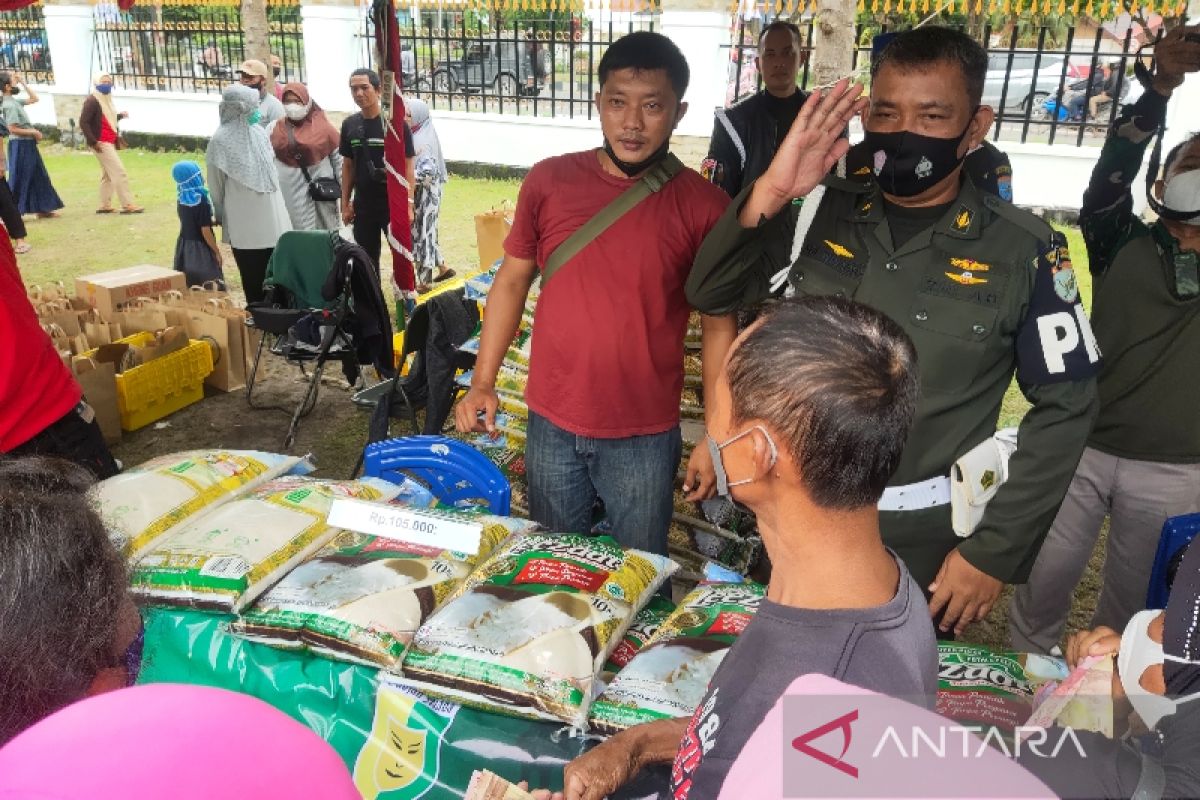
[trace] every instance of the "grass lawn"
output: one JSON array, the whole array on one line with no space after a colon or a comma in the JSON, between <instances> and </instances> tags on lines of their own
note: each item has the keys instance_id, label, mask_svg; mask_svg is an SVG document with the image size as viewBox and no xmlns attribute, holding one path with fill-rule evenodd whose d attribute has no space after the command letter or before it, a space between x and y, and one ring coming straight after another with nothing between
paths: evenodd
<instances>
[{"instance_id":1,"label":"grass lawn","mask_svg":"<svg viewBox=\"0 0 1200 800\"><path fill-rule=\"evenodd\" d=\"M157 153L139 150L124 150L121 155L138 202L146 208L144 215L95 215L98 204L99 165L89 150L69 150L57 145L43 147L43 155L53 182L66 206L60 218L45 220L28 217L26 221L33 250L18 259L27 284L61 280L70 286L74 276L142 264L171 267L178 230L175 186L170 174L172 164L181 159L194 159L203 165L203 154ZM461 271L477 263L473 216L503 202L516 200L519 182L456 178L446 188L440 228L441 243L448 263ZM232 286L241 287L231 254L226 253L225 274Z\"/></svg>"}]
</instances>

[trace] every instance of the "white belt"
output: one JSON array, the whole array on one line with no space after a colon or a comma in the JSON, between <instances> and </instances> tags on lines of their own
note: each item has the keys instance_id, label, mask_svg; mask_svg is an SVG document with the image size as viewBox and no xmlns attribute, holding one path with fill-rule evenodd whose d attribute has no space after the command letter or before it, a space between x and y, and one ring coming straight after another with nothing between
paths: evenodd
<instances>
[{"instance_id":1,"label":"white belt","mask_svg":"<svg viewBox=\"0 0 1200 800\"><path fill-rule=\"evenodd\" d=\"M949 477L942 476L907 485L887 487L878 503L878 510L883 511L909 511L926 509L949 504L951 500L951 483Z\"/></svg>"}]
</instances>

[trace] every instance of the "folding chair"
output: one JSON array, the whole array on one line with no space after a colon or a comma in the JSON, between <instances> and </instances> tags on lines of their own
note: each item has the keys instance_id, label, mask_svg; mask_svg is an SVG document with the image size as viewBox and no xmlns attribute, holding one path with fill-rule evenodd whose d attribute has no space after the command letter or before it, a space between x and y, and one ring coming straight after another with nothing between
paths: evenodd
<instances>
[{"instance_id":1,"label":"folding chair","mask_svg":"<svg viewBox=\"0 0 1200 800\"><path fill-rule=\"evenodd\" d=\"M405 473L425 483L441 504L452 505L483 500L494 515L509 515L511 506L511 486L497 467L487 457L466 443L440 436L414 436L369 444L364 451L365 475L402 484Z\"/></svg>"},{"instance_id":2,"label":"folding chair","mask_svg":"<svg viewBox=\"0 0 1200 800\"><path fill-rule=\"evenodd\" d=\"M269 351L298 366L308 380L306 391L293 412L284 442L285 451L292 447L300 420L311 412L317 401L321 377L327 362L332 359L344 365L351 360L357 368L357 358L348 325L352 313L350 279L346 279L337 297L329 301L323 298L321 288L334 264L334 233L323 231L291 231L281 236L270 261L264 285L266 300L248 305L249 318L246 324L262 333L247 382L246 393L248 405L254 409L290 410L282 406L256 404L253 393L260 364L269 337L274 338ZM315 328L319 342L297 334ZM308 363L313 366L311 372L305 368Z\"/></svg>"},{"instance_id":3,"label":"folding chair","mask_svg":"<svg viewBox=\"0 0 1200 800\"><path fill-rule=\"evenodd\" d=\"M431 307L441 304L442 320L450 313L463 314L464 301L462 290L455 290L435 297L415 307L406 326L401 365L411 355L415 357L407 375L383 382L356 395L353 402L373 409L366 445L388 439L390 432L390 421L393 416L400 416L407 420L414 434L434 435L441 432L444 420L434 422L428 415L431 405L440 413L451 409L461 390L454 378L463 371L473 368L476 355L456 350L450 364L450 379L445 393L431 397L426 366L426 356L432 324ZM478 321L477 306L473 312L459 319L460 324L473 328ZM426 408L427 418L423 428L418 422L417 411ZM361 457L354 474L363 464Z\"/></svg>"},{"instance_id":4,"label":"folding chair","mask_svg":"<svg viewBox=\"0 0 1200 800\"><path fill-rule=\"evenodd\" d=\"M1155 557L1148 588L1146 609L1164 609L1170 594L1171 572L1172 565L1178 557L1200 532L1200 512L1168 518L1164 524Z\"/></svg>"}]
</instances>

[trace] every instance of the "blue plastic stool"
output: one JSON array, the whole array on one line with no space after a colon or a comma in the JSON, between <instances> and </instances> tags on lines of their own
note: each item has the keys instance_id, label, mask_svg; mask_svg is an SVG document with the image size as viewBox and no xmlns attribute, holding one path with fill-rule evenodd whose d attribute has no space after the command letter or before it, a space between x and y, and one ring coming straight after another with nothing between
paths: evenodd
<instances>
[{"instance_id":1,"label":"blue plastic stool","mask_svg":"<svg viewBox=\"0 0 1200 800\"><path fill-rule=\"evenodd\" d=\"M1148 588L1146 609L1161 609L1166 607L1170 592L1167 582L1167 570L1172 558L1200 533L1200 512L1168 518L1164 523L1153 566Z\"/></svg>"},{"instance_id":2,"label":"blue plastic stool","mask_svg":"<svg viewBox=\"0 0 1200 800\"><path fill-rule=\"evenodd\" d=\"M383 441L368 445L364 452L364 475L402 484L403 471L425 482L438 500L448 506L462 502L484 501L493 514L505 516L510 514L511 486L497 466L479 451L464 442L441 436L421 435Z\"/></svg>"}]
</instances>

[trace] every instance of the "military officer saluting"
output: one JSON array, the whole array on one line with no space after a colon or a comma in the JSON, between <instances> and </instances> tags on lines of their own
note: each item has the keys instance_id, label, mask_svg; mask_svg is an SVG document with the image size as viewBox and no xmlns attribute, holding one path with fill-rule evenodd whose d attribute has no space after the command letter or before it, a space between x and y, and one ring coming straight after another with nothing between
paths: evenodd
<instances>
[{"instance_id":1,"label":"military officer saluting","mask_svg":"<svg viewBox=\"0 0 1200 800\"><path fill-rule=\"evenodd\" d=\"M767 299L786 283L794 293L842 295L878 308L899 322L916 343L923 392L916 421L892 484L879 505L884 541L905 560L914 577L930 594L930 609L943 633L957 632L988 613L1006 583L1024 582L1069 484L1095 414L1098 349L1081 305L1064 237L1038 218L976 188L962 172L966 154L981 143L995 117L991 108L980 104L987 63L985 51L966 35L946 28L926 27L897 35L872 66L872 90L864 127L872 168L866 175L845 177L843 130L851 118L868 107L860 86L843 81L806 102L766 173L738 196L702 246L687 285L688 300L705 314L720 314ZM1017 447L1009 459L975 471L955 491L988 504L974 506L965 527L951 512L952 465L989 444L1013 373L1032 407L1020 425Z\"/></svg>"}]
</instances>

